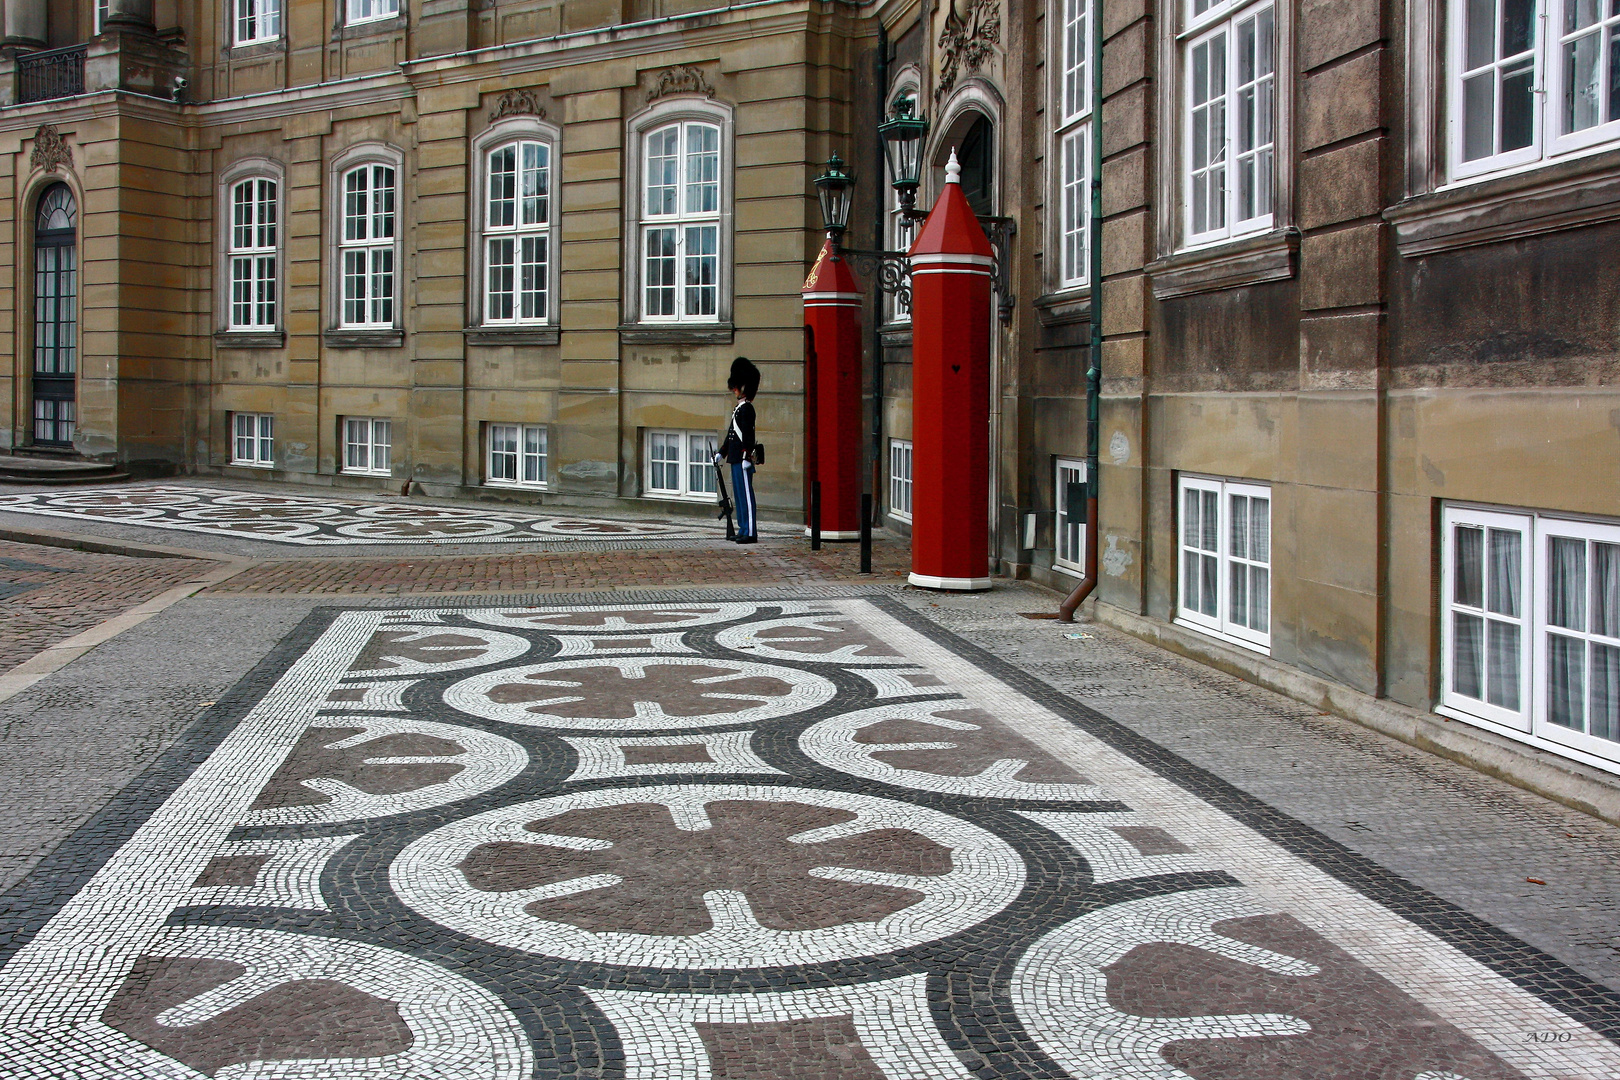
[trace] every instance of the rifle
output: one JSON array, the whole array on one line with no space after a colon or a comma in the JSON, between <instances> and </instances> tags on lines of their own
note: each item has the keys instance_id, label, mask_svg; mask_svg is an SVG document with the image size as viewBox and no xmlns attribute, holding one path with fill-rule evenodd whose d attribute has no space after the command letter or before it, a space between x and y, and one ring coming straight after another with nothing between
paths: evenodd
<instances>
[{"instance_id":1,"label":"rifle","mask_svg":"<svg viewBox=\"0 0 1620 1080\"><path fill-rule=\"evenodd\" d=\"M728 495L722 467L717 454L712 460L717 480L717 492L719 511L717 518L724 518L726 525L726 539L733 542L736 537L735 527L733 521L733 505Z\"/></svg>"}]
</instances>

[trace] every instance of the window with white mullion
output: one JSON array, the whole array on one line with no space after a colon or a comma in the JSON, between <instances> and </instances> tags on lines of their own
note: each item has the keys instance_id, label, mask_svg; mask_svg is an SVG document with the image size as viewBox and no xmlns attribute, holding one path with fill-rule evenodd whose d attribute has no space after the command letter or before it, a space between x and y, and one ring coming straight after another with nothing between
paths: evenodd
<instances>
[{"instance_id":1,"label":"window with white mullion","mask_svg":"<svg viewBox=\"0 0 1620 1080\"><path fill-rule=\"evenodd\" d=\"M913 473L913 443L908 440L890 439L889 496L890 516L909 523L912 519Z\"/></svg>"},{"instance_id":2,"label":"window with white mullion","mask_svg":"<svg viewBox=\"0 0 1620 1080\"><path fill-rule=\"evenodd\" d=\"M1241 645L1264 650L1269 648L1270 606L1270 491L1263 486L1184 476L1180 480L1180 600L1177 617L1182 622Z\"/></svg>"},{"instance_id":3,"label":"window with white mullion","mask_svg":"<svg viewBox=\"0 0 1620 1080\"><path fill-rule=\"evenodd\" d=\"M95 11L95 33L99 34L103 31L104 24L110 12L110 0L96 0Z\"/></svg>"},{"instance_id":4,"label":"window with white mullion","mask_svg":"<svg viewBox=\"0 0 1620 1080\"><path fill-rule=\"evenodd\" d=\"M393 17L399 13L401 0L347 0L347 23L351 25Z\"/></svg>"},{"instance_id":5,"label":"window with white mullion","mask_svg":"<svg viewBox=\"0 0 1620 1080\"><path fill-rule=\"evenodd\" d=\"M1620 136L1620 3L1615 0L1558 0L1563 12L1552 29L1557 36L1551 65L1557 90L1553 103L1557 110L1558 149L1574 149Z\"/></svg>"},{"instance_id":6,"label":"window with white mullion","mask_svg":"<svg viewBox=\"0 0 1620 1080\"><path fill-rule=\"evenodd\" d=\"M1056 463L1055 508L1055 532L1054 567L1079 575L1084 572L1085 531L1087 527L1085 512L1087 495L1085 462L1071 459L1058 459Z\"/></svg>"},{"instance_id":7,"label":"window with white mullion","mask_svg":"<svg viewBox=\"0 0 1620 1080\"><path fill-rule=\"evenodd\" d=\"M650 431L646 433L647 463L645 490L649 496L664 498L710 499L716 496L718 489L713 459L718 447L718 437L715 433L699 431Z\"/></svg>"},{"instance_id":8,"label":"window with white mullion","mask_svg":"<svg viewBox=\"0 0 1620 1080\"><path fill-rule=\"evenodd\" d=\"M1527 595L1530 578L1530 518L1523 516L1448 507L1443 517L1443 703L1523 731L1529 731L1529 697L1527 690L1530 642Z\"/></svg>"},{"instance_id":9,"label":"window with white mullion","mask_svg":"<svg viewBox=\"0 0 1620 1080\"><path fill-rule=\"evenodd\" d=\"M1538 735L1609 757L1620 757L1620 529L1593 524L1542 519L1537 528L1537 592L1539 596L1535 662L1540 675L1536 686Z\"/></svg>"},{"instance_id":10,"label":"window with white mullion","mask_svg":"<svg viewBox=\"0 0 1620 1080\"><path fill-rule=\"evenodd\" d=\"M490 152L487 159L487 199L485 219L485 323L546 323L549 319L551 149L547 143L527 140L505 145Z\"/></svg>"},{"instance_id":11,"label":"window with white mullion","mask_svg":"<svg viewBox=\"0 0 1620 1080\"><path fill-rule=\"evenodd\" d=\"M233 437L232 464L260 467L273 466L273 416L269 414L235 413L232 415Z\"/></svg>"},{"instance_id":12,"label":"window with white mullion","mask_svg":"<svg viewBox=\"0 0 1620 1080\"><path fill-rule=\"evenodd\" d=\"M282 0L235 0L236 6L235 45L242 46L279 39L281 32L281 10Z\"/></svg>"},{"instance_id":13,"label":"window with white mullion","mask_svg":"<svg viewBox=\"0 0 1620 1080\"><path fill-rule=\"evenodd\" d=\"M1091 152L1090 141L1091 14L1089 0L1055 0L1051 12L1055 39L1053 51L1055 69L1050 110L1053 121L1050 167L1055 179L1052 204L1055 208L1052 238L1056 253L1056 288L1082 287L1088 280L1088 223L1090 211Z\"/></svg>"},{"instance_id":14,"label":"window with white mullion","mask_svg":"<svg viewBox=\"0 0 1620 1080\"><path fill-rule=\"evenodd\" d=\"M507 485L543 488L547 482L548 432L544 425L491 423L487 430L488 459L485 483L492 485Z\"/></svg>"},{"instance_id":15,"label":"window with white mullion","mask_svg":"<svg viewBox=\"0 0 1620 1080\"><path fill-rule=\"evenodd\" d=\"M391 420L376 418L347 418L344 422L344 472L385 476L391 475Z\"/></svg>"},{"instance_id":16,"label":"window with white mullion","mask_svg":"<svg viewBox=\"0 0 1620 1080\"><path fill-rule=\"evenodd\" d=\"M1457 176L1468 175L1534 160L1540 156L1541 110L1536 96L1543 88L1540 78L1541 57L1536 38L1542 6L1535 0L1452 0L1451 68L1453 75L1453 134Z\"/></svg>"},{"instance_id":17,"label":"window with white mullion","mask_svg":"<svg viewBox=\"0 0 1620 1080\"><path fill-rule=\"evenodd\" d=\"M684 121L658 128L645 136L643 165L642 318L667 321L711 321L717 318L719 297L720 129L711 123Z\"/></svg>"},{"instance_id":18,"label":"window with white mullion","mask_svg":"<svg viewBox=\"0 0 1620 1080\"><path fill-rule=\"evenodd\" d=\"M277 327L278 309L278 182L268 178L248 178L231 186L231 221L228 256L230 271L229 327L234 330L268 330Z\"/></svg>"},{"instance_id":19,"label":"window with white mullion","mask_svg":"<svg viewBox=\"0 0 1620 1080\"><path fill-rule=\"evenodd\" d=\"M1185 42L1183 73L1186 123L1184 140L1185 238L1189 243L1206 243L1271 227L1275 195L1276 55L1275 9L1268 4L1248 7L1228 17L1210 22L1212 27Z\"/></svg>"},{"instance_id":20,"label":"window with white mullion","mask_svg":"<svg viewBox=\"0 0 1620 1080\"><path fill-rule=\"evenodd\" d=\"M396 169L389 165L367 164L347 171L343 178L343 220L340 244L342 275L342 326L350 328L385 328L394 326L395 310Z\"/></svg>"}]
</instances>

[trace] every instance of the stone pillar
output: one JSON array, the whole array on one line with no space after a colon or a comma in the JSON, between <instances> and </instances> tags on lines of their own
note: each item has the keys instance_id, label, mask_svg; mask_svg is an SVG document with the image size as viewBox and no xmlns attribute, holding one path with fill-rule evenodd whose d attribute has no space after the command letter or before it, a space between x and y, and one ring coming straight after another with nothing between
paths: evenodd
<instances>
[{"instance_id":1,"label":"stone pillar","mask_svg":"<svg viewBox=\"0 0 1620 1080\"><path fill-rule=\"evenodd\" d=\"M860 309L862 294L847 261L833 253L830 242L825 245L802 290L805 326L810 330L815 354L815 372L807 387L812 397L806 411L813 417L811 479L821 483L821 536L829 540L859 539L863 432L861 428L861 383L862 351Z\"/></svg>"},{"instance_id":2,"label":"stone pillar","mask_svg":"<svg viewBox=\"0 0 1620 1080\"><path fill-rule=\"evenodd\" d=\"M911 583L920 587L955 590L989 589L989 366L993 249L960 187L961 168L953 152L946 170L947 183L912 247L913 409L913 510Z\"/></svg>"},{"instance_id":3,"label":"stone pillar","mask_svg":"<svg viewBox=\"0 0 1620 1080\"><path fill-rule=\"evenodd\" d=\"M0 47L43 48L47 42L47 0L3 0L4 31L0 38Z\"/></svg>"}]
</instances>

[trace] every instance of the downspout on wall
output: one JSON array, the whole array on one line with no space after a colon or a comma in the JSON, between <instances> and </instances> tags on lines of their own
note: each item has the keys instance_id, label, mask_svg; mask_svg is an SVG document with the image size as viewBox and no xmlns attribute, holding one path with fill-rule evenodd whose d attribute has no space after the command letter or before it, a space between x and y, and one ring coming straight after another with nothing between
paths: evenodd
<instances>
[{"instance_id":1,"label":"downspout on wall","mask_svg":"<svg viewBox=\"0 0 1620 1080\"><path fill-rule=\"evenodd\" d=\"M1059 621L1073 622L1075 612L1098 584L1098 497L1099 407L1103 334L1102 327L1102 52L1102 10L1104 0L1092 0L1091 23L1092 42L1091 69L1091 164L1092 170L1089 230L1088 279L1090 286L1090 334L1086 392L1087 423L1086 434L1086 528L1083 578L1059 607Z\"/></svg>"}]
</instances>

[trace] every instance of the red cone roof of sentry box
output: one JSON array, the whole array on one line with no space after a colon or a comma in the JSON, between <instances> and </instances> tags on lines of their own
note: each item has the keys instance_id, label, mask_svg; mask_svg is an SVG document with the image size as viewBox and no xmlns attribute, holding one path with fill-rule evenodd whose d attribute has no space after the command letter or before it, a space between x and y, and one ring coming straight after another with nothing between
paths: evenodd
<instances>
[{"instance_id":1,"label":"red cone roof of sentry box","mask_svg":"<svg viewBox=\"0 0 1620 1080\"><path fill-rule=\"evenodd\" d=\"M860 293L860 286L846 259L832 257L831 240L824 243L817 259L805 281L801 292L806 293Z\"/></svg>"},{"instance_id":2,"label":"red cone roof of sentry box","mask_svg":"<svg viewBox=\"0 0 1620 1080\"><path fill-rule=\"evenodd\" d=\"M991 258L994 250L962 191L959 179L961 168L953 150L946 171L947 181L932 210L923 224L909 254L913 257L937 254L969 254Z\"/></svg>"}]
</instances>

